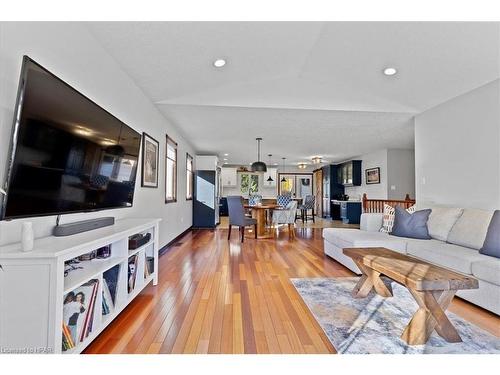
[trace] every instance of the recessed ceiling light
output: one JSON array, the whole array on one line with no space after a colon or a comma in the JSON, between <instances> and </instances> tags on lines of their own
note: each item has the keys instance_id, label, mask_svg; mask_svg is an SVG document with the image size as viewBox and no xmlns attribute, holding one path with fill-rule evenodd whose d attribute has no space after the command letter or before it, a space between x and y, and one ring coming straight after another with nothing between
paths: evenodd
<instances>
[{"instance_id":1,"label":"recessed ceiling light","mask_svg":"<svg viewBox=\"0 0 500 375\"><path fill-rule=\"evenodd\" d=\"M226 161L229 159L225 158L222 160Z\"/></svg>"},{"instance_id":2,"label":"recessed ceiling light","mask_svg":"<svg viewBox=\"0 0 500 375\"><path fill-rule=\"evenodd\" d=\"M226 60L222 59L218 59L214 61L213 64L215 67L220 68L224 66L225 66L226 62Z\"/></svg>"},{"instance_id":3,"label":"recessed ceiling light","mask_svg":"<svg viewBox=\"0 0 500 375\"><path fill-rule=\"evenodd\" d=\"M386 76L392 76L396 74L397 73L397 69L396 68L388 67L389 68L385 68L383 72Z\"/></svg>"},{"instance_id":4,"label":"recessed ceiling light","mask_svg":"<svg viewBox=\"0 0 500 375\"><path fill-rule=\"evenodd\" d=\"M225 152L224 156L228 156L230 154L226 153Z\"/></svg>"}]
</instances>

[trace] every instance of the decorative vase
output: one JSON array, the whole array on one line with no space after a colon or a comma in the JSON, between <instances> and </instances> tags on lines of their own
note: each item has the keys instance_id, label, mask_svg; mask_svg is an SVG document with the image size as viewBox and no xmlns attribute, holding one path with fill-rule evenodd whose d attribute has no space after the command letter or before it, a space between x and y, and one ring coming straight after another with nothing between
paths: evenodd
<instances>
[{"instance_id":1,"label":"decorative vase","mask_svg":"<svg viewBox=\"0 0 500 375\"><path fill-rule=\"evenodd\" d=\"M24 222L22 225L22 240L21 238L22 246L22 251L27 252L33 250L34 240L34 234L33 229L32 222Z\"/></svg>"}]
</instances>

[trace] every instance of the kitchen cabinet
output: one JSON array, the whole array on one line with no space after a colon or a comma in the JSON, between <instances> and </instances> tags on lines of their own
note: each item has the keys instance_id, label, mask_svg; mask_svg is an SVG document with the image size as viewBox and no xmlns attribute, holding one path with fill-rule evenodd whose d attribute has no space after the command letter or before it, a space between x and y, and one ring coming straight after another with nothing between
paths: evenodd
<instances>
[{"instance_id":1,"label":"kitchen cabinet","mask_svg":"<svg viewBox=\"0 0 500 375\"><path fill-rule=\"evenodd\" d=\"M263 185L266 187L276 187L277 185L277 168L267 168L267 172L264 173L263 178ZM272 181L268 181L269 177L273 178L272 179Z\"/></svg>"},{"instance_id":2,"label":"kitchen cabinet","mask_svg":"<svg viewBox=\"0 0 500 375\"><path fill-rule=\"evenodd\" d=\"M237 168L223 167L221 169L222 185L228 187L236 187L237 185Z\"/></svg>"},{"instance_id":3,"label":"kitchen cabinet","mask_svg":"<svg viewBox=\"0 0 500 375\"><path fill-rule=\"evenodd\" d=\"M361 186L361 160L355 160L344 163L337 166L337 182L344 186Z\"/></svg>"}]
</instances>

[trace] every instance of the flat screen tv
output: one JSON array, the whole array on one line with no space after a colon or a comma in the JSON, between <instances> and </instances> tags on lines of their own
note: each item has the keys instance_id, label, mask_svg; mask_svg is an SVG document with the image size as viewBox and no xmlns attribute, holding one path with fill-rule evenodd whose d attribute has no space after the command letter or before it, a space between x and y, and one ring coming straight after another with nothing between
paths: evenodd
<instances>
[{"instance_id":1,"label":"flat screen tv","mask_svg":"<svg viewBox=\"0 0 500 375\"><path fill-rule=\"evenodd\" d=\"M1 219L7 219L92 211L132 206L141 138L140 134L34 61L24 55L15 112L11 146L5 181L7 194L2 203Z\"/></svg>"}]
</instances>

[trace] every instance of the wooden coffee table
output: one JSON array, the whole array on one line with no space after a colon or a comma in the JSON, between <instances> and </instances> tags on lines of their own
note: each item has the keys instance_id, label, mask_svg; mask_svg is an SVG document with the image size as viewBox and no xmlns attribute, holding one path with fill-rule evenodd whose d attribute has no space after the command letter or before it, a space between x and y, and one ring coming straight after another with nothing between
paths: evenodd
<instances>
[{"instance_id":1,"label":"wooden coffee table","mask_svg":"<svg viewBox=\"0 0 500 375\"><path fill-rule=\"evenodd\" d=\"M418 303L419 307L400 337L410 345L416 345L425 344L434 330L442 337L449 342L462 342L460 336L455 328L448 318L445 313L457 290L478 288L478 281L473 277L461 274L385 248L344 248L343 253L351 258L362 272L362 276L352 292L354 298L365 298L373 288L376 293L384 297L392 297L392 292L379 277L384 275L406 287Z\"/></svg>"}]
</instances>

